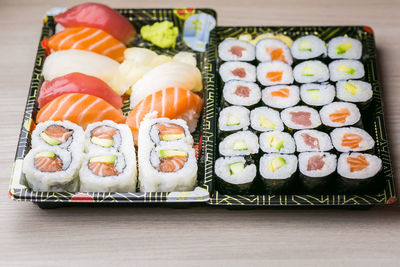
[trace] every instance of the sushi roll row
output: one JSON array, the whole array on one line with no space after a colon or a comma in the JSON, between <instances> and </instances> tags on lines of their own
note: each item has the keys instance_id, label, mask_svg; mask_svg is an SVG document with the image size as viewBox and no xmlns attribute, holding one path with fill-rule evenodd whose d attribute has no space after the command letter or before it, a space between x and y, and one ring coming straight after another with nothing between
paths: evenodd
<instances>
[{"instance_id":1,"label":"sushi roll row","mask_svg":"<svg viewBox=\"0 0 400 267\"><path fill-rule=\"evenodd\" d=\"M32 134L32 148L24 159L23 170L28 184L33 191L65 191L74 192L79 191L102 192L134 192L136 187L136 156L131 133L128 126L110 121L106 121L89 124L85 132L81 127L68 121L48 121L43 123L39 123Z\"/></svg>"},{"instance_id":2,"label":"sushi roll row","mask_svg":"<svg viewBox=\"0 0 400 267\"><path fill-rule=\"evenodd\" d=\"M164 192L187 191L193 191L196 182L198 167L194 149L192 148L193 140L186 122L180 119L155 118L147 118L141 124L139 131L138 144L138 159L139 173L140 191L145 192Z\"/></svg>"}]
</instances>

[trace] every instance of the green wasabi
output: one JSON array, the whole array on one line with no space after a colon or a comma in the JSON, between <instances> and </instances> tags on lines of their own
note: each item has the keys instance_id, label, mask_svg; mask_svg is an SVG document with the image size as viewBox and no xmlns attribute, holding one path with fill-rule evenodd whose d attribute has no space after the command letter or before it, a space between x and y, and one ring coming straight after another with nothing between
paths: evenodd
<instances>
[{"instance_id":1,"label":"green wasabi","mask_svg":"<svg viewBox=\"0 0 400 267\"><path fill-rule=\"evenodd\" d=\"M161 22L157 22L152 25L147 25L142 27L140 31L143 39L149 41L155 45L162 48L174 48L176 43L176 39L178 35L178 27L174 27L172 22L168 21Z\"/></svg>"}]
</instances>

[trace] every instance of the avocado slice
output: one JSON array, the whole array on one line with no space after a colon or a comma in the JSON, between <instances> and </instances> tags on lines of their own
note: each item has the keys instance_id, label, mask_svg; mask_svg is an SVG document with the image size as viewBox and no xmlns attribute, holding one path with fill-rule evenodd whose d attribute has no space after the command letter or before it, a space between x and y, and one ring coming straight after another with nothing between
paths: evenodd
<instances>
[{"instance_id":1,"label":"avocado slice","mask_svg":"<svg viewBox=\"0 0 400 267\"><path fill-rule=\"evenodd\" d=\"M351 43L346 43L344 44L338 45L336 49L337 49L337 54L340 55L341 55L347 52L351 47L352 46Z\"/></svg>"},{"instance_id":2,"label":"avocado slice","mask_svg":"<svg viewBox=\"0 0 400 267\"><path fill-rule=\"evenodd\" d=\"M310 51L311 53L312 49L309 42L305 40L303 42L302 40L299 44L299 50L302 51Z\"/></svg>"},{"instance_id":3,"label":"avocado slice","mask_svg":"<svg viewBox=\"0 0 400 267\"><path fill-rule=\"evenodd\" d=\"M245 168L245 164L242 162L237 162L229 164L230 174L232 175L241 173L244 169Z\"/></svg>"},{"instance_id":4,"label":"avocado slice","mask_svg":"<svg viewBox=\"0 0 400 267\"><path fill-rule=\"evenodd\" d=\"M117 160L117 156L112 154L108 155L106 155L94 157L89 160L90 163L98 162L105 163L115 163Z\"/></svg>"},{"instance_id":5,"label":"avocado slice","mask_svg":"<svg viewBox=\"0 0 400 267\"><path fill-rule=\"evenodd\" d=\"M276 124L270 121L263 117L259 117L259 119L261 126L267 129L274 129L276 128Z\"/></svg>"},{"instance_id":6,"label":"avocado slice","mask_svg":"<svg viewBox=\"0 0 400 267\"><path fill-rule=\"evenodd\" d=\"M177 134L165 135L161 137L162 141L170 141L180 139L185 137L185 134L183 133L181 134Z\"/></svg>"},{"instance_id":7,"label":"avocado slice","mask_svg":"<svg viewBox=\"0 0 400 267\"><path fill-rule=\"evenodd\" d=\"M248 148L246 142L242 141L236 141L233 146L233 150L248 150Z\"/></svg>"},{"instance_id":8,"label":"avocado slice","mask_svg":"<svg viewBox=\"0 0 400 267\"><path fill-rule=\"evenodd\" d=\"M305 76L314 76L313 69L311 66L306 66L303 70L302 75Z\"/></svg>"},{"instance_id":9,"label":"avocado slice","mask_svg":"<svg viewBox=\"0 0 400 267\"><path fill-rule=\"evenodd\" d=\"M342 65L340 65L339 68L340 71L347 73L351 75L353 75L356 71L355 69L348 66Z\"/></svg>"},{"instance_id":10,"label":"avocado slice","mask_svg":"<svg viewBox=\"0 0 400 267\"><path fill-rule=\"evenodd\" d=\"M353 95L355 95L357 92L357 86L355 84L351 83L345 83L345 90L346 90Z\"/></svg>"},{"instance_id":11,"label":"avocado slice","mask_svg":"<svg viewBox=\"0 0 400 267\"><path fill-rule=\"evenodd\" d=\"M62 143L60 141L49 136L44 132L42 132L41 134L40 132L40 137L47 143L52 146L58 145Z\"/></svg>"},{"instance_id":12,"label":"avocado slice","mask_svg":"<svg viewBox=\"0 0 400 267\"><path fill-rule=\"evenodd\" d=\"M240 121L237 117L232 115L232 116L230 115L229 114L228 119L226 123L227 126L240 125Z\"/></svg>"},{"instance_id":13,"label":"avocado slice","mask_svg":"<svg viewBox=\"0 0 400 267\"><path fill-rule=\"evenodd\" d=\"M273 172L278 169L287 164L286 160L282 157L277 157L273 159L269 162L267 169L272 172Z\"/></svg>"},{"instance_id":14,"label":"avocado slice","mask_svg":"<svg viewBox=\"0 0 400 267\"><path fill-rule=\"evenodd\" d=\"M320 89L308 89L306 90L310 93L311 97L315 100L318 100L319 99L319 95Z\"/></svg>"},{"instance_id":15,"label":"avocado slice","mask_svg":"<svg viewBox=\"0 0 400 267\"><path fill-rule=\"evenodd\" d=\"M92 137L91 140L92 143L100 146L108 148L108 147L112 147L114 144L114 143L113 139L103 139L96 137Z\"/></svg>"},{"instance_id":16,"label":"avocado slice","mask_svg":"<svg viewBox=\"0 0 400 267\"><path fill-rule=\"evenodd\" d=\"M55 153L52 151L42 151L44 152L40 152L36 154L34 158L41 158L45 157L47 158L51 158L55 157Z\"/></svg>"},{"instance_id":17,"label":"avocado slice","mask_svg":"<svg viewBox=\"0 0 400 267\"><path fill-rule=\"evenodd\" d=\"M188 155L189 154L185 151L173 150L160 150L160 157L166 158L167 157L184 157Z\"/></svg>"},{"instance_id":18,"label":"avocado slice","mask_svg":"<svg viewBox=\"0 0 400 267\"><path fill-rule=\"evenodd\" d=\"M271 136L267 136L267 139L270 145L270 147L272 147L278 150L279 152L284 146L284 141L278 138Z\"/></svg>"}]
</instances>

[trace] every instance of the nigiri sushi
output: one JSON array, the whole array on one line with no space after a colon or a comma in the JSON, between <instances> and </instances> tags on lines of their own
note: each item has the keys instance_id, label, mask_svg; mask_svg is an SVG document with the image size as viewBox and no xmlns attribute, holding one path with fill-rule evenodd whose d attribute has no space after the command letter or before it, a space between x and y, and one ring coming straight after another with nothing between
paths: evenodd
<instances>
[{"instance_id":1,"label":"nigiri sushi","mask_svg":"<svg viewBox=\"0 0 400 267\"><path fill-rule=\"evenodd\" d=\"M119 73L118 68L120 64L116 61L102 55L97 54L93 52L74 49L59 51L50 54L46 59L43 66L42 74L45 80L52 80L55 78L74 72L79 72L88 75L97 77L105 82L119 95L123 95L127 88L123 88L120 84L114 82Z\"/></svg>"},{"instance_id":2,"label":"nigiri sushi","mask_svg":"<svg viewBox=\"0 0 400 267\"><path fill-rule=\"evenodd\" d=\"M157 111L157 117L166 117L172 119L182 119L187 122L190 132L194 132L195 131L202 107L203 100L197 95L185 89L174 87L168 87L170 88L163 89L149 95L139 102L132 110L127 118L126 122L130 127L132 131L135 143L137 143L137 139L139 127L146 114Z\"/></svg>"},{"instance_id":3,"label":"nigiri sushi","mask_svg":"<svg viewBox=\"0 0 400 267\"><path fill-rule=\"evenodd\" d=\"M131 102L131 108L133 108L142 100L147 96L165 88L170 87L184 88L191 91L198 92L202 90L202 77L198 68L192 65L180 62L172 61L173 62L168 62L158 66L148 72L139 80L133 86L130 100Z\"/></svg>"},{"instance_id":4,"label":"nigiri sushi","mask_svg":"<svg viewBox=\"0 0 400 267\"><path fill-rule=\"evenodd\" d=\"M109 103L117 109L122 108L123 104L122 98L109 87L106 83L99 79L95 77L76 72L74 72L54 79L50 81L44 81L41 87L38 99L39 107L40 109L49 102L61 95L71 93L80 93L92 95L96 96L101 98Z\"/></svg>"},{"instance_id":5,"label":"nigiri sushi","mask_svg":"<svg viewBox=\"0 0 400 267\"><path fill-rule=\"evenodd\" d=\"M47 45L51 52L60 50L75 49L91 51L111 58L119 62L122 62L124 58L124 51L126 48L124 44L115 38L111 35L100 29L84 27L79 27L75 28L69 28L55 34L48 40Z\"/></svg>"},{"instance_id":6,"label":"nigiri sushi","mask_svg":"<svg viewBox=\"0 0 400 267\"><path fill-rule=\"evenodd\" d=\"M126 120L121 111L115 108L102 99L95 96L84 94L73 93L69 94L65 94L58 97L48 103L38 112L36 120L37 123L44 122L49 120L58 121L63 121L67 120L77 124L84 128L89 124L94 122L106 120L111 120L117 123L125 123Z\"/></svg>"},{"instance_id":7,"label":"nigiri sushi","mask_svg":"<svg viewBox=\"0 0 400 267\"><path fill-rule=\"evenodd\" d=\"M96 28L100 29L110 34L123 43L128 44L136 35L136 31L132 24L129 21L129 20L111 8L105 5L97 3L83 3L75 6L60 14L55 17L55 22L62 25L65 28L79 27L82 26Z\"/></svg>"}]
</instances>

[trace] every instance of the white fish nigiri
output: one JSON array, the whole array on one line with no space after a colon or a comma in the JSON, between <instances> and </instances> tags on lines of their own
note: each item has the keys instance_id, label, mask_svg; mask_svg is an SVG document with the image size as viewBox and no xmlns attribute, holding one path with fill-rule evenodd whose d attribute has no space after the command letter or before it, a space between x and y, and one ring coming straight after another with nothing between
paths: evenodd
<instances>
[{"instance_id":1,"label":"white fish nigiri","mask_svg":"<svg viewBox=\"0 0 400 267\"><path fill-rule=\"evenodd\" d=\"M78 72L96 77L107 83L116 93L120 95L124 94L127 88L121 87L119 83L115 83L115 79L118 78L118 69L120 64L115 60L99 54L87 51L71 49L51 53L46 59L43 68L42 74L45 80L50 80L74 72Z\"/></svg>"},{"instance_id":2,"label":"white fish nigiri","mask_svg":"<svg viewBox=\"0 0 400 267\"><path fill-rule=\"evenodd\" d=\"M170 87L184 88L197 93L203 89L201 73L198 68L190 64L187 64L182 62L172 61L173 62L168 62L158 66L148 72L139 80L133 85L130 100L131 108L135 107L139 102L147 96L160 90Z\"/></svg>"}]
</instances>

